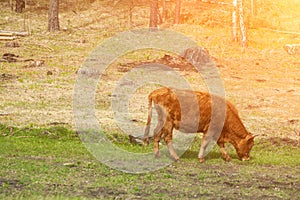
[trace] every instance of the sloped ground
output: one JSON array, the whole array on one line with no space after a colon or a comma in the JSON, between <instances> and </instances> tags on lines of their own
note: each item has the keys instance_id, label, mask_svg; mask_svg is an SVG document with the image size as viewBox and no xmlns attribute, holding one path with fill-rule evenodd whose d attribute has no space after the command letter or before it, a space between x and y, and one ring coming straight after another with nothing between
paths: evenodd
<instances>
[{"instance_id":1,"label":"sloped ground","mask_svg":"<svg viewBox=\"0 0 300 200\"><path fill-rule=\"evenodd\" d=\"M284 34L272 30L286 28L290 31L296 31L299 15L296 3L289 11L290 15L282 16L278 12L288 8L266 0L261 5L255 24L251 20L249 32L249 48L243 53L238 44L232 42L230 28L225 25L231 22L226 17L229 13L227 7L216 5L199 4L202 12L198 12L196 7L192 11L197 25L190 23L169 27L173 30L180 32L194 39L209 51L217 65L225 87L227 98L235 104L248 130L259 135L253 153L254 159L249 163L241 163L234 158L232 163L223 163L219 153L212 152L209 157L210 161L201 166L197 161L197 150L190 151L182 157L182 161L155 173L140 175L129 175L109 169L98 162L91 156L82 158L78 155L88 154L80 142L70 140L72 150L80 146L79 151L55 161L48 155L43 156L43 151L32 153L37 157L31 157L32 139L26 137L27 131L21 137L13 135L0 137L6 145L8 154L1 151L0 157L3 161L0 182L2 189L1 194L31 194L51 197L59 195L71 197L137 199L199 198L216 199L256 198L277 199L299 199L299 162L300 106L299 102L300 92L300 57L287 54L283 48L286 43L300 43L299 34ZM1 2L0 29L11 30L26 30L29 25L33 35L16 39L20 47L13 48L5 47L6 41L0 41L0 54L11 53L18 55L19 60L33 59L46 61L43 65L36 67L27 67L29 62L0 63L0 122L6 126L30 127L47 127L59 124L69 128L73 128L73 112L72 99L77 70L91 51L103 41L119 32L133 28L147 27L149 9L146 4L141 3L140 7L134 7L133 24L129 25L126 4L113 6L97 1L84 9L64 7L60 17L63 31L51 34L46 32L47 22L47 10L36 11L33 4L25 14L18 15L8 10L6 2ZM111 106L111 96L116 83L128 71L128 64L158 59L164 56L165 52L149 51L141 51L120 57L109 67L99 83L96 93L96 107L99 121L105 125L105 130L115 132L119 131L114 122ZM147 86L136 91L130 104L131 118L142 127L146 120L147 94L157 86ZM178 71L196 89L206 90L205 83L197 72L187 69ZM45 152L55 152L52 146L61 148L61 154L66 151L63 142L45 138L35 145L50 142L48 146L44 148ZM71 156L80 161L72 168L61 166L61 162L65 163L70 161ZM43 179L47 169L54 169L53 173L56 178ZM23 165L19 165L20 160L29 168L24 171ZM224 10L219 19L217 15L220 10ZM224 19L228 20L224 24L219 22ZM61 180L61 176L66 176L66 181ZM20 149L11 144L19 144Z\"/></svg>"},{"instance_id":2,"label":"sloped ground","mask_svg":"<svg viewBox=\"0 0 300 200\"><path fill-rule=\"evenodd\" d=\"M72 124L72 96L76 72L87 56L103 39L113 35L117 32L131 28L123 11L127 9L126 5L117 5L109 9L111 5L95 2L89 9L78 12L69 11L69 9L61 13L61 26L65 31L52 34L46 33L46 11L33 12L34 7L29 7L30 20L28 21L34 34L28 37L20 38L16 41L21 46L16 48L5 47L5 41L1 42L1 54L8 53L13 53L19 56L19 60L33 59L46 61L44 65L37 67L28 67L28 62L5 63L1 61L1 96L2 122L14 125L45 125L54 122ZM223 79L227 97L236 104L245 123L252 132L266 136L273 136L288 137L299 140L299 105L298 101L299 93L299 56L292 56L287 54L282 47L287 43L295 43L300 39L296 35L262 31L255 29L249 29L249 47L245 53L241 53L238 45L230 42L230 29L224 25L213 28L205 23L203 26L183 25L172 27L176 31L181 32L198 41L200 45L208 49L210 53L214 58ZM17 15L7 9L3 2L3 15L1 29L12 30L22 30L24 20L23 15ZM144 61L149 61L163 57L163 53L150 52L133 54L119 59L110 67L117 69L118 63L124 66L128 63ZM147 26L147 6L134 7L133 24L143 22L142 28ZM206 89L198 73L190 72L180 73L188 79L195 89ZM209 9L227 9L227 7L217 5L200 3L198 6L205 11L205 15L209 14ZM145 90L136 107L142 109L140 115L145 115L145 99L149 90ZM99 95L100 105L106 104L105 110L110 103L108 96L112 91L113 83L109 83L112 87L108 94ZM218 19L212 12L210 16ZM199 18L203 17L203 13L199 13ZM100 91L102 86L98 86ZM141 121L146 121L144 117ZM10 23L14 21L18 23Z\"/></svg>"}]
</instances>

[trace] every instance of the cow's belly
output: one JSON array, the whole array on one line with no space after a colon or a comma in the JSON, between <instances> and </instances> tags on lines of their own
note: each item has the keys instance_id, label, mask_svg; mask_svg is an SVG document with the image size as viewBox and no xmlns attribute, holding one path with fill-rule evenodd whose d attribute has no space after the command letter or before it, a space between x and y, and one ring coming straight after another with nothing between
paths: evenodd
<instances>
[{"instance_id":1,"label":"cow's belly","mask_svg":"<svg viewBox=\"0 0 300 200\"><path fill-rule=\"evenodd\" d=\"M175 129L176 129L182 132L186 133L190 133L205 132L207 130L208 126L208 124L206 123L199 123L199 120L197 119L191 119L193 120L186 121L182 123L179 122L175 122Z\"/></svg>"}]
</instances>

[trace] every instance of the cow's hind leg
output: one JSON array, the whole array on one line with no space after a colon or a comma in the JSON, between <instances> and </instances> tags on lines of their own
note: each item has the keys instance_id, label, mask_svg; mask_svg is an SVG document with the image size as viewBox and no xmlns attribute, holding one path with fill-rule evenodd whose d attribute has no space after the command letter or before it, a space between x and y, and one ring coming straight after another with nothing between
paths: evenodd
<instances>
[{"instance_id":1,"label":"cow's hind leg","mask_svg":"<svg viewBox=\"0 0 300 200\"><path fill-rule=\"evenodd\" d=\"M161 138L165 131L163 125L164 122L161 120L159 120L157 125L155 129L154 130L154 153L157 158L161 157L160 156L159 147L159 143L161 139Z\"/></svg>"},{"instance_id":2,"label":"cow's hind leg","mask_svg":"<svg viewBox=\"0 0 300 200\"><path fill-rule=\"evenodd\" d=\"M173 146L172 139L173 126L171 120L167 120L167 121L164 127L165 132L164 135L164 140L167 145L168 148L171 156L175 161L179 160L179 158Z\"/></svg>"},{"instance_id":3,"label":"cow's hind leg","mask_svg":"<svg viewBox=\"0 0 300 200\"><path fill-rule=\"evenodd\" d=\"M164 130L165 114L163 108L162 109L159 105L155 105L155 108L157 112L158 116L158 121L157 125L154 130L154 153L157 158L161 157L160 156L159 147L159 143L161 139L163 132L164 134Z\"/></svg>"},{"instance_id":4,"label":"cow's hind leg","mask_svg":"<svg viewBox=\"0 0 300 200\"><path fill-rule=\"evenodd\" d=\"M199 158L199 162L202 163L206 160L204 158L205 154L205 151L207 147L210 143L210 142L214 141L212 136L206 133L204 133L203 136L201 143L201 145L198 157Z\"/></svg>"},{"instance_id":5,"label":"cow's hind leg","mask_svg":"<svg viewBox=\"0 0 300 200\"><path fill-rule=\"evenodd\" d=\"M223 157L225 161L229 162L231 159L230 157L227 153L225 149L224 143L222 142L217 142L218 146L219 146Z\"/></svg>"},{"instance_id":6,"label":"cow's hind leg","mask_svg":"<svg viewBox=\"0 0 300 200\"><path fill-rule=\"evenodd\" d=\"M163 129L159 129L161 130L154 130L154 153L157 158L161 157L160 156L159 147L159 143L163 133Z\"/></svg>"}]
</instances>

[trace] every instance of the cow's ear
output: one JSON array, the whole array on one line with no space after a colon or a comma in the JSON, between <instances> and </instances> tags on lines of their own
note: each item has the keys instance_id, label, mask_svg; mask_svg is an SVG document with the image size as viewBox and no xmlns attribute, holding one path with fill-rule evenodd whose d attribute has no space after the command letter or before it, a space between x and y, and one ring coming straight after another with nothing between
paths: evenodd
<instances>
[{"instance_id":1,"label":"cow's ear","mask_svg":"<svg viewBox=\"0 0 300 200\"><path fill-rule=\"evenodd\" d=\"M257 134L253 135L252 133L252 138L254 138L260 135Z\"/></svg>"},{"instance_id":2,"label":"cow's ear","mask_svg":"<svg viewBox=\"0 0 300 200\"><path fill-rule=\"evenodd\" d=\"M253 134L249 132L251 134L249 135L248 136L249 140L250 139L254 138L258 136L258 134Z\"/></svg>"},{"instance_id":3,"label":"cow's ear","mask_svg":"<svg viewBox=\"0 0 300 200\"><path fill-rule=\"evenodd\" d=\"M248 140L248 141L254 138L252 134L250 134L246 136L246 140Z\"/></svg>"},{"instance_id":4,"label":"cow's ear","mask_svg":"<svg viewBox=\"0 0 300 200\"><path fill-rule=\"evenodd\" d=\"M246 137L246 140L248 144L250 144L254 142L254 137L256 136L250 135Z\"/></svg>"}]
</instances>

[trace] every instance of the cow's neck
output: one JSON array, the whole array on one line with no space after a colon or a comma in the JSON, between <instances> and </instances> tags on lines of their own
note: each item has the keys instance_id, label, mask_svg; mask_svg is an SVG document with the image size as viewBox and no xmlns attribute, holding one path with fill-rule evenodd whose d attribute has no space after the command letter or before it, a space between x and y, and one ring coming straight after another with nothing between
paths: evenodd
<instances>
[{"instance_id":1,"label":"cow's neck","mask_svg":"<svg viewBox=\"0 0 300 200\"><path fill-rule=\"evenodd\" d=\"M231 137L229 137L229 142L234 146L236 150L238 149L238 145L241 141L246 139L247 135L249 135L249 134L243 125L242 124L242 128L239 130L231 130Z\"/></svg>"},{"instance_id":2,"label":"cow's neck","mask_svg":"<svg viewBox=\"0 0 300 200\"><path fill-rule=\"evenodd\" d=\"M229 140L229 144L230 143L234 146L237 151L238 149L238 144L245 138L241 138L236 135L232 135Z\"/></svg>"}]
</instances>

